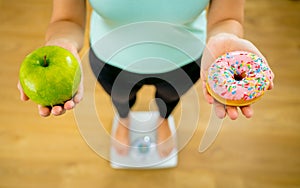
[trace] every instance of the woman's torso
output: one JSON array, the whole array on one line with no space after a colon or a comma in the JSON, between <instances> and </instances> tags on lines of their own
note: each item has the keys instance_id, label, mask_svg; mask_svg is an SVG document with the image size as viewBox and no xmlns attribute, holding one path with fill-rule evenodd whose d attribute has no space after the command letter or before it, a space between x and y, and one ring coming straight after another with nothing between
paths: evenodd
<instances>
[{"instance_id":1,"label":"woman's torso","mask_svg":"<svg viewBox=\"0 0 300 188\"><path fill-rule=\"evenodd\" d=\"M204 46L206 34L206 27L205 10L210 0L114 0L89 0L94 10L91 17L90 36L91 44L97 56L104 61L117 67L130 71L140 73L144 73L165 72L174 69L200 57ZM151 60L144 60L148 58Z\"/></svg>"}]
</instances>

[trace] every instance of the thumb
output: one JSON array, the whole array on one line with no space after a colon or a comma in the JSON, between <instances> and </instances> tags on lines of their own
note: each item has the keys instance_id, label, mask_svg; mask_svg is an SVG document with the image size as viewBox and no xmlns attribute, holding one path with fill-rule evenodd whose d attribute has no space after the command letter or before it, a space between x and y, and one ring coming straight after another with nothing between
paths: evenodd
<instances>
[{"instance_id":1,"label":"thumb","mask_svg":"<svg viewBox=\"0 0 300 188\"><path fill-rule=\"evenodd\" d=\"M30 99L29 98L24 92L20 83L20 81L18 81L17 86L18 89L20 93L20 98L22 101L26 101Z\"/></svg>"}]
</instances>

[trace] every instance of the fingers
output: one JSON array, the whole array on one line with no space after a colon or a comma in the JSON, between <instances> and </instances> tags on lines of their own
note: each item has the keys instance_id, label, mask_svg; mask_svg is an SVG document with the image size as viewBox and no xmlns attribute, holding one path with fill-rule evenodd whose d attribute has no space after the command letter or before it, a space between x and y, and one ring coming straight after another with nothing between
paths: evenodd
<instances>
[{"instance_id":1,"label":"fingers","mask_svg":"<svg viewBox=\"0 0 300 188\"><path fill-rule=\"evenodd\" d=\"M225 105L218 102L215 102L214 104L215 112L218 118L222 119L226 117L226 115L228 115L230 119L235 120L238 118L238 111L237 107L229 106L225 106Z\"/></svg>"},{"instance_id":2,"label":"fingers","mask_svg":"<svg viewBox=\"0 0 300 188\"><path fill-rule=\"evenodd\" d=\"M38 109L39 115L43 117L47 117L51 115L51 114L55 116L58 116L64 114L66 112L66 108L65 110L62 106L55 106L51 108L50 107L46 107L39 105L38 104Z\"/></svg>"},{"instance_id":3,"label":"fingers","mask_svg":"<svg viewBox=\"0 0 300 188\"><path fill-rule=\"evenodd\" d=\"M230 119L234 120L238 118L238 112L237 107L231 106L226 106L223 104L215 100L214 99L208 92L207 90L205 81L204 80L202 85L203 89L203 93L206 100L207 100L209 104L214 104L215 112L218 118L222 119L226 117L226 115L227 113L230 118Z\"/></svg>"},{"instance_id":4,"label":"fingers","mask_svg":"<svg viewBox=\"0 0 300 188\"><path fill-rule=\"evenodd\" d=\"M230 119L235 120L238 118L238 108L233 106L226 106L225 109L226 107L226 111L228 115L230 118Z\"/></svg>"},{"instance_id":5,"label":"fingers","mask_svg":"<svg viewBox=\"0 0 300 188\"><path fill-rule=\"evenodd\" d=\"M20 98L22 101L26 101L29 100L29 99L25 93L24 92L20 83L21 82L18 82L17 87L20 93Z\"/></svg>"},{"instance_id":6,"label":"fingers","mask_svg":"<svg viewBox=\"0 0 300 188\"><path fill-rule=\"evenodd\" d=\"M224 105L216 101L213 106L215 108L215 112L218 118L219 117L221 119L225 118L226 116L226 111L224 107L225 107Z\"/></svg>"},{"instance_id":7,"label":"fingers","mask_svg":"<svg viewBox=\"0 0 300 188\"><path fill-rule=\"evenodd\" d=\"M66 110L70 110L74 108L76 104L73 100L69 100L71 101L67 101L64 105L64 109Z\"/></svg>"},{"instance_id":8,"label":"fingers","mask_svg":"<svg viewBox=\"0 0 300 188\"><path fill-rule=\"evenodd\" d=\"M76 94L73 99L74 103L77 104L82 100L84 91L83 84L83 80L82 79L84 78L81 78L81 82L78 88L78 90Z\"/></svg>"},{"instance_id":9,"label":"fingers","mask_svg":"<svg viewBox=\"0 0 300 188\"><path fill-rule=\"evenodd\" d=\"M202 85L203 89L202 90L205 98L206 100L209 104L213 104L214 103L214 99L208 92L206 87L206 83L204 81Z\"/></svg>"},{"instance_id":10,"label":"fingers","mask_svg":"<svg viewBox=\"0 0 300 188\"><path fill-rule=\"evenodd\" d=\"M247 118L251 118L252 117L254 112L253 111L252 107L250 106L245 106L240 108L242 112L243 115Z\"/></svg>"},{"instance_id":11,"label":"fingers","mask_svg":"<svg viewBox=\"0 0 300 188\"><path fill-rule=\"evenodd\" d=\"M268 90L270 90L274 88L274 83L272 81L269 86Z\"/></svg>"},{"instance_id":12,"label":"fingers","mask_svg":"<svg viewBox=\"0 0 300 188\"><path fill-rule=\"evenodd\" d=\"M38 105L38 109L39 115L43 117L47 117L51 115L51 114L55 116L63 115L67 110L72 110L81 99L82 98L82 94L81 96L77 96L77 102L75 102L75 99L70 100L65 103L64 105L59 106L48 107L40 105Z\"/></svg>"},{"instance_id":13,"label":"fingers","mask_svg":"<svg viewBox=\"0 0 300 188\"><path fill-rule=\"evenodd\" d=\"M40 105L38 105L38 109L39 115L43 117L47 117L52 114L55 116L63 115L66 111L66 110L70 110L72 109L82 100L83 96L83 88L82 83L79 87L78 91L72 100L67 101L63 106L55 106L51 108L52 107L47 107ZM20 98L22 101L26 101L30 99L29 98L24 92L21 86L20 82L18 82L17 87L20 93Z\"/></svg>"},{"instance_id":14,"label":"fingers","mask_svg":"<svg viewBox=\"0 0 300 188\"><path fill-rule=\"evenodd\" d=\"M45 117L49 116L51 113L51 112L50 108L39 105L38 106L38 111L40 115L40 116Z\"/></svg>"},{"instance_id":15,"label":"fingers","mask_svg":"<svg viewBox=\"0 0 300 188\"><path fill-rule=\"evenodd\" d=\"M80 84L77 92L75 96L74 96L72 100L68 101L64 104L64 109L69 110L73 109L76 105L77 104L82 100L83 96L83 85L81 81L81 84Z\"/></svg>"},{"instance_id":16,"label":"fingers","mask_svg":"<svg viewBox=\"0 0 300 188\"><path fill-rule=\"evenodd\" d=\"M21 89L20 92L20 99L23 101L28 101L29 99L29 98Z\"/></svg>"},{"instance_id":17,"label":"fingers","mask_svg":"<svg viewBox=\"0 0 300 188\"><path fill-rule=\"evenodd\" d=\"M38 109L39 113L42 117L46 117L52 114L52 115L57 116L62 115L68 110L69 110L73 109L76 105L76 103L72 100L67 101L64 105L60 106L61 105L50 107L46 107L39 105L38 104Z\"/></svg>"},{"instance_id":18,"label":"fingers","mask_svg":"<svg viewBox=\"0 0 300 188\"><path fill-rule=\"evenodd\" d=\"M230 119L235 120L238 118L238 107L234 106L228 106L221 103L217 101L208 93L205 82L203 80L202 88L203 86L203 93L206 100L209 104L213 104L213 107L214 105L216 115L221 119L225 118L226 116L227 115L228 115ZM242 106L244 107L240 107L242 114L247 118L251 118L253 115L253 111L251 106Z\"/></svg>"},{"instance_id":19,"label":"fingers","mask_svg":"<svg viewBox=\"0 0 300 188\"><path fill-rule=\"evenodd\" d=\"M238 111L237 107L231 106L226 106L218 102L215 102L214 104L215 112L218 118L222 119L226 117L226 115L228 115L230 119L235 120L238 118Z\"/></svg>"},{"instance_id":20,"label":"fingers","mask_svg":"<svg viewBox=\"0 0 300 188\"><path fill-rule=\"evenodd\" d=\"M216 101L215 103L214 101L214 106L216 115L221 119L225 118L227 114L227 116L232 120L236 120L237 119L239 115L238 111L238 107L234 106L225 106L225 105L220 103ZM248 106L240 107L240 109L243 115L247 118L251 118L253 115L253 110L251 106L250 105Z\"/></svg>"},{"instance_id":21,"label":"fingers","mask_svg":"<svg viewBox=\"0 0 300 188\"><path fill-rule=\"evenodd\" d=\"M40 115L40 116L45 117L47 117L51 115L51 114L55 116L63 115L67 110L70 110L74 108L76 104L75 103L73 100L71 100L67 101L64 105L61 106L57 105L59 106L54 106L51 108L52 107L47 107L39 105L38 106L38 111Z\"/></svg>"},{"instance_id":22,"label":"fingers","mask_svg":"<svg viewBox=\"0 0 300 188\"><path fill-rule=\"evenodd\" d=\"M41 106L42 105L38 105L38 109L40 116L45 117L47 117L51 115L52 114L56 116L64 114L66 110L63 107L59 106L54 106L53 108Z\"/></svg>"},{"instance_id":23,"label":"fingers","mask_svg":"<svg viewBox=\"0 0 300 188\"><path fill-rule=\"evenodd\" d=\"M54 116L58 116L64 114L66 112L66 108L65 110L62 106L54 106L53 108L52 106L51 112Z\"/></svg>"}]
</instances>

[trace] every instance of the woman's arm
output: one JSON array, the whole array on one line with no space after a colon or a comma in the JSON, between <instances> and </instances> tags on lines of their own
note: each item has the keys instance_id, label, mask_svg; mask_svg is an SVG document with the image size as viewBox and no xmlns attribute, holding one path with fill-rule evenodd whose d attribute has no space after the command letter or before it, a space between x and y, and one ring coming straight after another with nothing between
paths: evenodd
<instances>
[{"instance_id":1,"label":"woman's arm","mask_svg":"<svg viewBox=\"0 0 300 188\"><path fill-rule=\"evenodd\" d=\"M244 9L244 0L212 0L209 7L208 14L208 23L207 28L208 40L213 36L214 36L220 33L229 33L235 35L239 37L243 37L243 31Z\"/></svg>"},{"instance_id":2,"label":"woman's arm","mask_svg":"<svg viewBox=\"0 0 300 188\"><path fill-rule=\"evenodd\" d=\"M215 111L218 117L223 118L227 115L232 119L236 119L238 116L238 108L233 106L225 106L214 100L212 96L208 93L205 86L207 74L207 70L217 57L227 52L234 51L238 50L251 52L256 54L265 59L258 49L248 40L242 39L243 35L244 6L244 0L211 0L211 2L208 10L207 41L206 47L203 53L201 68L201 76L203 83L203 89L204 95L206 99L210 104L214 104ZM240 107L242 113L247 117L252 117L253 111L251 106ZM270 88L272 88L272 83Z\"/></svg>"},{"instance_id":3,"label":"woman's arm","mask_svg":"<svg viewBox=\"0 0 300 188\"><path fill-rule=\"evenodd\" d=\"M53 0L53 7L52 16L48 28L46 32L46 45L54 45L59 46L65 48L74 54L74 55L80 62L80 58L77 52L82 48L84 39L85 20L86 14L85 0ZM81 83L76 94L73 99L69 100L62 106L55 106L51 108L38 105L39 114L42 116L48 116L52 113L54 115L61 115L67 110L74 108L77 103L79 103L83 96L83 85L81 80ZM20 91L21 99L25 101L30 100L25 94L22 89L20 83L18 83L18 88Z\"/></svg>"},{"instance_id":4,"label":"woman's arm","mask_svg":"<svg viewBox=\"0 0 300 188\"><path fill-rule=\"evenodd\" d=\"M46 44L51 43L54 41L62 41L70 44L74 48L78 51L82 48L84 39L85 20L86 14L85 0L53 0L53 7L52 16L48 28L46 32Z\"/></svg>"}]
</instances>

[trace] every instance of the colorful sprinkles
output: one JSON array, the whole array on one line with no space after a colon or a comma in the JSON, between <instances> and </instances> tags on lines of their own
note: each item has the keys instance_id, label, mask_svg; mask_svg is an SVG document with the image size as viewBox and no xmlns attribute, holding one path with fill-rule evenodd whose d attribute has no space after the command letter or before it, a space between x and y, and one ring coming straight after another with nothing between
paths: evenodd
<instances>
[{"instance_id":1,"label":"colorful sprinkles","mask_svg":"<svg viewBox=\"0 0 300 188\"><path fill-rule=\"evenodd\" d=\"M208 83L213 92L217 94L221 97L227 100L245 100L243 101L251 100L262 95L264 91L268 89L270 82L273 78L273 74L271 70L268 66L263 59L254 54L248 52L238 51L227 53L218 58L215 62L209 69L208 74Z\"/></svg>"}]
</instances>

